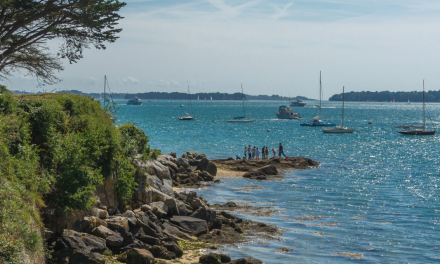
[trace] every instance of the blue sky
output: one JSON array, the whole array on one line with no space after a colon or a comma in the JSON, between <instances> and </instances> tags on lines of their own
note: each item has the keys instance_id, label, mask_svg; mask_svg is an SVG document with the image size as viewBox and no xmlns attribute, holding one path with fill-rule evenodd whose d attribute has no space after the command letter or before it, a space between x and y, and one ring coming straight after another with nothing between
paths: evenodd
<instances>
[{"instance_id":1,"label":"blue sky","mask_svg":"<svg viewBox=\"0 0 440 264\"><path fill-rule=\"evenodd\" d=\"M43 88L47 90L75 89L90 92L102 91L104 73L108 77L112 91L119 92L177 91L184 92L189 83L193 92L238 92L242 82L246 93L255 94L303 95L314 98L318 98L319 71L322 71L324 98L341 92L343 84L347 91L377 90L404 91L421 90L421 79L426 78L426 89L431 90L440 90L440 29L440 1L418 0L369 0L266 1L262 0L239 1L221 0L170 1L148 0L130 0L122 11L124 18L120 25L123 29L119 40L104 51L91 49L86 51L84 60L72 65L64 61L65 71L60 73L63 83ZM13 89L35 90L35 79L17 74L7 85ZM52 43L52 51L56 52L57 45Z\"/></svg>"}]
</instances>

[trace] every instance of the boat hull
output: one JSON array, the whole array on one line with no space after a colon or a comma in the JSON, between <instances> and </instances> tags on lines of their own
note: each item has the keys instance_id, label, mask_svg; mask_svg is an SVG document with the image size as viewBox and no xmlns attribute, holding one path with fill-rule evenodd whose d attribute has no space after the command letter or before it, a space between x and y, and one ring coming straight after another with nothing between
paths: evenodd
<instances>
[{"instance_id":1,"label":"boat hull","mask_svg":"<svg viewBox=\"0 0 440 264\"><path fill-rule=\"evenodd\" d=\"M291 115L282 115L276 114L277 118L280 119L287 119L298 120L302 120L302 118L297 116Z\"/></svg>"},{"instance_id":2,"label":"boat hull","mask_svg":"<svg viewBox=\"0 0 440 264\"><path fill-rule=\"evenodd\" d=\"M191 120L195 119L193 117L189 116L183 116L185 117L180 117L177 119L185 121Z\"/></svg>"},{"instance_id":3,"label":"boat hull","mask_svg":"<svg viewBox=\"0 0 440 264\"><path fill-rule=\"evenodd\" d=\"M125 104L130 105L142 105L142 102L138 102L132 103L128 102Z\"/></svg>"},{"instance_id":4,"label":"boat hull","mask_svg":"<svg viewBox=\"0 0 440 264\"><path fill-rule=\"evenodd\" d=\"M227 120L227 122L232 123L248 123L256 121L254 120L248 119L246 120Z\"/></svg>"},{"instance_id":5,"label":"boat hull","mask_svg":"<svg viewBox=\"0 0 440 264\"><path fill-rule=\"evenodd\" d=\"M426 130L427 131L421 130L411 130L409 131L398 131L398 133L405 135L433 135L437 132L434 130L430 131Z\"/></svg>"},{"instance_id":6,"label":"boat hull","mask_svg":"<svg viewBox=\"0 0 440 264\"><path fill-rule=\"evenodd\" d=\"M340 134L347 133L352 133L356 130L355 129L351 129L347 128L335 127L337 128L328 129L324 129L323 132L326 133Z\"/></svg>"}]
</instances>

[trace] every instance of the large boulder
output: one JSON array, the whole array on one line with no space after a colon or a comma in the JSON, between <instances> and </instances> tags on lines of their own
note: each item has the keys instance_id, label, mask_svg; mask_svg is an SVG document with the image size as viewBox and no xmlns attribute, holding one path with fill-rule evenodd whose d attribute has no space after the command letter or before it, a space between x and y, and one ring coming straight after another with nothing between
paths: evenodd
<instances>
[{"instance_id":1,"label":"large boulder","mask_svg":"<svg viewBox=\"0 0 440 264\"><path fill-rule=\"evenodd\" d=\"M176 165L179 167L187 168L190 167L190 164L186 158L178 158L176 161Z\"/></svg>"},{"instance_id":2,"label":"large boulder","mask_svg":"<svg viewBox=\"0 0 440 264\"><path fill-rule=\"evenodd\" d=\"M106 222L101 219L97 217L91 216L87 216L82 219L83 220L77 221L77 222L74 226L73 230L80 232L90 233L93 229L97 227L102 225L107 226Z\"/></svg>"},{"instance_id":3,"label":"large boulder","mask_svg":"<svg viewBox=\"0 0 440 264\"><path fill-rule=\"evenodd\" d=\"M231 264L262 264L265 263L261 261L256 259L251 258L243 259L245 258L241 258L239 259L233 260L228 263Z\"/></svg>"},{"instance_id":4,"label":"large boulder","mask_svg":"<svg viewBox=\"0 0 440 264\"><path fill-rule=\"evenodd\" d=\"M124 240L122 236L118 233L109 229L108 228L103 226L100 226L92 230L92 234L98 237L105 239L106 243L107 246L112 247L119 247L123 246L124 242Z\"/></svg>"},{"instance_id":5,"label":"large boulder","mask_svg":"<svg viewBox=\"0 0 440 264\"><path fill-rule=\"evenodd\" d=\"M249 171L242 176L245 178L260 180L266 180L268 175L269 176L278 175L278 171L274 165L270 165L259 168L258 170L253 170Z\"/></svg>"},{"instance_id":6,"label":"large boulder","mask_svg":"<svg viewBox=\"0 0 440 264\"><path fill-rule=\"evenodd\" d=\"M217 167L214 163L210 162L209 162L207 167L206 170L208 173L214 176L216 176L217 172Z\"/></svg>"},{"instance_id":7,"label":"large boulder","mask_svg":"<svg viewBox=\"0 0 440 264\"><path fill-rule=\"evenodd\" d=\"M91 211L91 215L95 217L102 218L100 219L105 219L109 217L108 211L97 208L93 208Z\"/></svg>"},{"instance_id":8,"label":"large boulder","mask_svg":"<svg viewBox=\"0 0 440 264\"><path fill-rule=\"evenodd\" d=\"M161 154L163 155L159 155L156 160L162 163L165 162L177 163L176 162L176 157L172 156L174 155L168 154Z\"/></svg>"},{"instance_id":9,"label":"large boulder","mask_svg":"<svg viewBox=\"0 0 440 264\"><path fill-rule=\"evenodd\" d=\"M198 155L199 154L195 151L187 151L186 154L188 159L195 159Z\"/></svg>"},{"instance_id":10,"label":"large boulder","mask_svg":"<svg viewBox=\"0 0 440 264\"><path fill-rule=\"evenodd\" d=\"M103 184L97 187L96 191L96 195L99 199L100 203L110 209L117 208L118 206L118 198L116 194L115 187L115 186L117 182L117 178L116 173L112 172L104 181Z\"/></svg>"},{"instance_id":11,"label":"large boulder","mask_svg":"<svg viewBox=\"0 0 440 264\"><path fill-rule=\"evenodd\" d=\"M170 251L165 247L160 245L155 245L150 248L151 252L155 258L166 259L170 260L176 258L176 254Z\"/></svg>"},{"instance_id":12,"label":"large boulder","mask_svg":"<svg viewBox=\"0 0 440 264\"><path fill-rule=\"evenodd\" d=\"M94 252L89 253L85 253L80 251L74 251L72 255L70 256L69 260L69 264L105 264L105 260L103 256L101 254Z\"/></svg>"},{"instance_id":13,"label":"large boulder","mask_svg":"<svg viewBox=\"0 0 440 264\"><path fill-rule=\"evenodd\" d=\"M159 218L161 218L168 214L169 209L168 208L165 204L164 202L160 201L156 202L154 202L150 204L151 208L152 208L152 212Z\"/></svg>"},{"instance_id":14,"label":"large boulder","mask_svg":"<svg viewBox=\"0 0 440 264\"><path fill-rule=\"evenodd\" d=\"M179 247L177 243L173 242L168 242L163 245L167 250L175 254L177 258L179 258L183 256L183 250Z\"/></svg>"},{"instance_id":15,"label":"large boulder","mask_svg":"<svg viewBox=\"0 0 440 264\"><path fill-rule=\"evenodd\" d=\"M64 262L68 258L76 251L86 254L93 252L99 253L103 253L107 249L105 240L96 236L84 233L77 232L73 230L68 230L66 228L56 242L53 255L55 259L60 262Z\"/></svg>"},{"instance_id":16,"label":"large boulder","mask_svg":"<svg viewBox=\"0 0 440 264\"><path fill-rule=\"evenodd\" d=\"M203 178L204 181L214 181L215 177L210 174L209 172L205 171L201 171L198 175Z\"/></svg>"},{"instance_id":17,"label":"large boulder","mask_svg":"<svg viewBox=\"0 0 440 264\"><path fill-rule=\"evenodd\" d=\"M170 172L168 167L164 165L160 162L156 160L152 161L147 161L145 162L139 159L133 159L132 163L135 167L143 170L146 174L144 179L141 179L141 182L138 187L138 192L142 190L145 186L149 185L155 188L168 195L173 195L172 184L172 180Z\"/></svg>"},{"instance_id":18,"label":"large boulder","mask_svg":"<svg viewBox=\"0 0 440 264\"><path fill-rule=\"evenodd\" d=\"M123 235L129 231L129 218L120 216L112 216L105 220L109 229L119 233Z\"/></svg>"},{"instance_id":19,"label":"large boulder","mask_svg":"<svg viewBox=\"0 0 440 264\"><path fill-rule=\"evenodd\" d=\"M258 171L267 176L274 175L278 175L278 171L276 167L277 166L271 165L267 165L269 166L265 166L258 169Z\"/></svg>"},{"instance_id":20,"label":"large boulder","mask_svg":"<svg viewBox=\"0 0 440 264\"><path fill-rule=\"evenodd\" d=\"M202 219L206 221L208 223L210 223L216 219L216 213L215 211L210 209L206 209L205 207L200 207L192 214L189 216L192 217Z\"/></svg>"},{"instance_id":21,"label":"large boulder","mask_svg":"<svg viewBox=\"0 0 440 264\"><path fill-rule=\"evenodd\" d=\"M172 223L177 225L187 230L191 231L194 235L198 236L204 234L208 233L208 226L206 221L201 219L185 216L173 216L170 220Z\"/></svg>"},{"instance_id":22,"label":"large boulder","mask_svg":"<svg viewBox=\"0 0 440 264\"><path fill-rule=\"evenodd\" d=\"M150 186L170 196L173 194L172 184L172 180L165 179L161 180L158 176L154 175L150 175L147 179L147 184L148 182Z\"/></svg>"},{"instance_id":23,"label":"large boulder","mask_svg":"<svg viewBox=\"0 0 440 264\"><path fill-rule=\"evenodd\" d=\"M229 263L231 260L232 259L228 256L224 254L213 253L209 253L209 254L201 256L199 259L199 263L204 264L225 263Z\"/></svg>"},{"instance_id":24,"label":"large boulder","mask_svg":"<svg viewBox=\"0 0 440 264\"><path fill-rule=\"evenodd\" d=\"M154 264L154 258L151 252L145 249L143 249L133 248L127 252L127 264Z\"/></svg>"}]
</instances>

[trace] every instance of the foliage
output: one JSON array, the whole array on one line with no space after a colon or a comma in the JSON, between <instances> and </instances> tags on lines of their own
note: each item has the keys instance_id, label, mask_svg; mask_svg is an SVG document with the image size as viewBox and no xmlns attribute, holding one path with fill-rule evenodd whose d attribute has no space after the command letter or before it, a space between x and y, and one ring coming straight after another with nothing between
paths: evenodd
<instances>
[{"instance_id":1,"label":"foliage","mask_svg":"<svg viewBox=\"0 0 440 264\"><path fill-rule=\"evenodd\" d=\"M7 89L6 86L2 85L0 85L0 94L12 94L12 92Z\"/></svg>"},{"instance_id":2,"label":"foliage","mask_svg":"<svg viewBox=\"0 0 440 264\"><path fill-rule=\"evenodd\" d=\"M34 252L41 247L41 237L37 231L40 224L39 209L46 207L55 213L54 217L76 210L89 209L94 201L93 194L98 186L111 174L115 174L117 179L115 190L120 200L124 201L131 196L137 185L138 174L131 163L131 156L151 152L152 158L157 154L157 150L150 150L147 137L143 131L130 124L116 128L111 121L108 112L101 108L100 103L84 96L64 94L18 95L3 94L0 98L0 262L21 263L23 258L20 252Z\"/></svg>"},{"instance_id":3,"label":"foliage","mask_svg":"<svg viewBox=\"0 0 440 264\"><path fill-rule=\"evenodd\" d=\"M66 58L71 62L76 62L83 57L83 50L91 45L98 49L105 49L105 42L113 43L117 38L117 34L122 30L114 28L122 17L116 13L126 4L117 0L9 0L0 2L0 77L5 77L18 70L24 70L36 77L44 84L52 84L60 81L54 75L54 71L64 70L58 57ZM60 39L62 43L57 57L47 52L48 48L47 42L53 39Z\"/></svg>"},{"instance_id":4,"label":"foliage","mask_svg":"<svg viewBox=\"0 0 440 264\"><path fill-rule=\"evenodd\" d=\"M412 102L423 102L423 91L401 92L392 92L388 91L376 92L363 91L361 92L351 92L345 93L344 97L345 101L360 101L381 102L389 102L394 100L396 102L407 102L408 100ZM427 91L425 94L425 102L440 102L440 90L438 91ZM342 94L335 94L328 100L333 101L342 101Z\"/></svg>"}]
</instances>

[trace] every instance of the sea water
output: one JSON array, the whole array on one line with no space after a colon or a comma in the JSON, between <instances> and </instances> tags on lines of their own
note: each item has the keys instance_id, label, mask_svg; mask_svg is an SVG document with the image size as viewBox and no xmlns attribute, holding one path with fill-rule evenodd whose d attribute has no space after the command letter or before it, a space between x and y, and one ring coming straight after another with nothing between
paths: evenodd
<instances>
[{"instance_id":1,"label":"sea water","mask_svg":"<svg viewBox=\"0 0 440 264\"><path fill-rule=\"evenodd\" d=\"M250 243L223 249L234 258L251 256L272 263L440 263L440 200L440 159L439 136L402 136L394 126L407 124L422 125L423 109L421 103L372 103L346 102L344 126L357 129L353 134L324 134L320 127L301 127L299 120L278 120L275 115L279 106L288 102L272 101L246 101L245 116L257 120L252 123L227 123L228 119L243 115L243 104L239 101L192 101L192 113L186 101L144 101L141 106L125 105L125 100L119 100L118 123L133 122L146 132L150 139L150 145L165 153L176 152L179 156L189 150L206 153L209 158L222 158L243 156L244 146L277 148L282 142L286 156L304 156L320 162L319 168L286 172L280 181L257 181L240 178L221 178L222 183L196 191L205 196L210 203L245 202L253 206L266 206L277 210L272 214L251 214L243 213L243 217L275 225L285 230L280 238L262 243ZM342 102L324 102L321 110L323 119L341 125ZM440 104L427 104L427 128L439 127ZM313 107L317 101L309 101L306 108L294 108L306 121L319 114L319 109ZM178 116L184 116L187 111L196 118L192 121L179 121ZM277 252L281 248L288 248L293 251L289 253Z\"/></svg>"}]
</instances>

